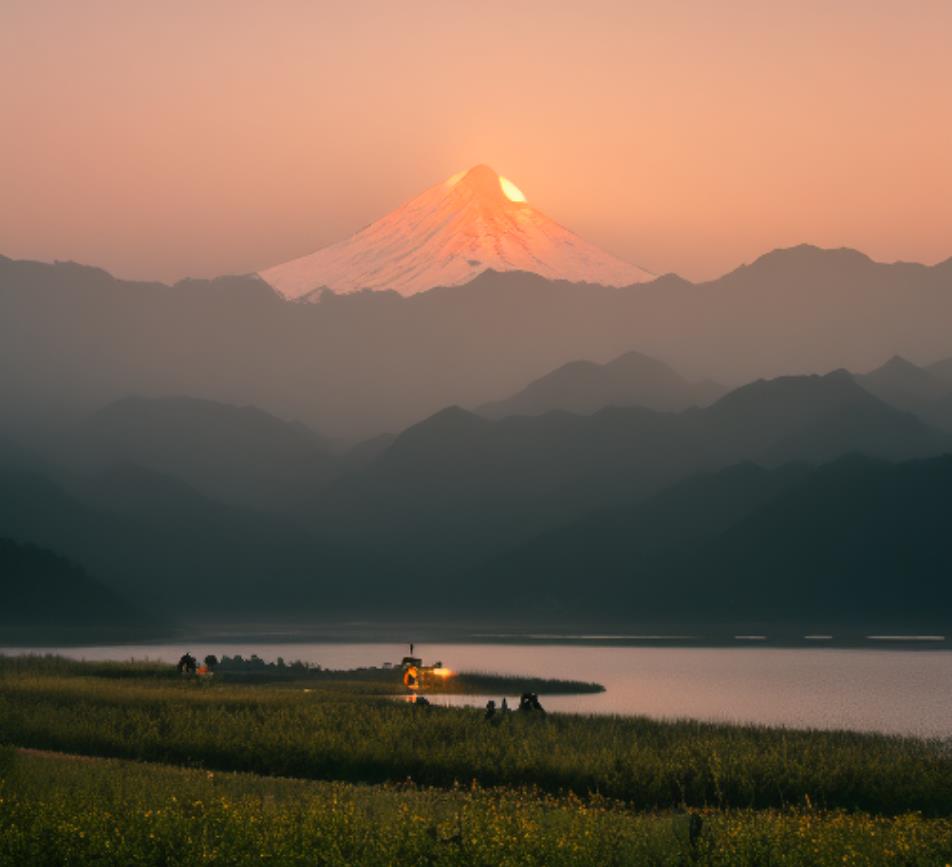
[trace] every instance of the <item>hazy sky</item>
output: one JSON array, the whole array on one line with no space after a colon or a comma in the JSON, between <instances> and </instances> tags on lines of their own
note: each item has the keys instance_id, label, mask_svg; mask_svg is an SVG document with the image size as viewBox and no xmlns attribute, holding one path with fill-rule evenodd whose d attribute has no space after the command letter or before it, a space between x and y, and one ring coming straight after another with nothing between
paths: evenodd
<instances>
[{"instance_id":1,"label":"hazy sky","mask_svg":"<svg viewBox=\"0 0 952 867\"><path fill-rule=\"evenodd\" d=\"M71 259L103 266L121 276L167 279L251 271L303 254L345 236L458 170L484 161L516 182L534 205L596 243L655 272L675 271L692 278L715 276L772 248L801 242L858 247L878 259L934 262L952 256L952 2L855 0L774 2L427 2L126 2L3 0L0 4L0 253L18 258Z\"/></svg>"}]
</instances>

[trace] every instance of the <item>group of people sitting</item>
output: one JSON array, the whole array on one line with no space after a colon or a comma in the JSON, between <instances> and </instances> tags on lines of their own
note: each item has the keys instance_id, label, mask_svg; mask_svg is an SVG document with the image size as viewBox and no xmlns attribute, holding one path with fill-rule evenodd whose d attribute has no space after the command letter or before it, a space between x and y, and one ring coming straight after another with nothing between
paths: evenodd
<instances>
[{"instance_id":1,"label":"group of people sitting","mask_svg":"<svg viewBox=\"0 0 952 867\"><path fill-rule=\"evenodd\" d=\"M524 712L536 712L540 714L546 714L539 701L538 694L527 692L522 694L517 711ZM488 700L486 707L485 718L490 719L494 718L497 712L496 704L494 700ZM499 710L503 714L509 713L510 709L507 699L503 697Z\"/></svg>"},{"instance_id":2,"label":"group of people sitting","mask_svg":"<svg viewBox=\"0 0 952 867\"><path fill-rule=\"evenodd\" d=\"M200 664L198 660L189 653L191 652L186 652L180 659L176 666L177 670L180 674L204 676L210 674L210 670L217 662L217 658L212 655L207 656L204 663Z\"/></svg>"}]
</instances>

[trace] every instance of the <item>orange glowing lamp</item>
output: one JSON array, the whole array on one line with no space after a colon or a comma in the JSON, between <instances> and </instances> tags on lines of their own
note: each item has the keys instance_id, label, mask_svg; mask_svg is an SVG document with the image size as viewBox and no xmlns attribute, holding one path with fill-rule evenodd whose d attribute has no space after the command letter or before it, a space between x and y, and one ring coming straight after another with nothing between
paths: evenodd
<instances>
[{"instance_id":1,"label":"orange glowing lamp","mask_svg":"<svg viewBox=\"0 0 952 867\"><path fill-rule=\"evenodd\" d=\"M411 665L406 667L403 676L403 682L406 687L413 690L419 689L420 681L419 673L416 667Z\"/></svg>"}]
</instances>

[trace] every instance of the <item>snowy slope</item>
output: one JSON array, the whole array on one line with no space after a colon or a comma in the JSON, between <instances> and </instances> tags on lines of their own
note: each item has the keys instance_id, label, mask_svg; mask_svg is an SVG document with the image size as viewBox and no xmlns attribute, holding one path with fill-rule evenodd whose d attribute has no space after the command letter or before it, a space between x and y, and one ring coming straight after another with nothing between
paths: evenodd
<instances>
[{"instance_id":1,"label":"snowy slope","mask_svg":"<svg viewBox=\"0 0 952 867\"><path fill-rule=\"evenodd\" d=\"M324 286L341 293L363 289L393 289L406 296L438 286L464 284L486 269L530 271L549 278L618 286L654 279L652 274L603 251L564 228L525 202L516 188L482 164L437 185L347 239L300 258L261 271L259 276L288 298L298 298Z\"/></svg>"}]
</instances>

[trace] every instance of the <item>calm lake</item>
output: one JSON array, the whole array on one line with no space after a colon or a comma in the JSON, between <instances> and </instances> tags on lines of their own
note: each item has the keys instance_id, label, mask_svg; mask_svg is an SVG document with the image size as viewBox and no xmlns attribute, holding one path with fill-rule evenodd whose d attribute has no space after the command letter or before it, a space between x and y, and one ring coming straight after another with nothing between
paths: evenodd
<instances>
[{"instance_id":1,"label":"calm lake","mask_svg":"<svg viewBox=\"0 0 952 867\"><path fill-rule=\"evenodd\" d=\"M952 736L952 652L945 650L848 649L820 648L589 646L539 643L472 643L418 644L414 652L428 664L437 661L454 670L493 672L596 681L607 687L604 694L543 697L543 704L549 710L578 713L645 715L657 718L687 718L829 729L838 728L945 738ZM47 652L92 660L154 659L174 663L186 649L201 658L208 653L249 656L254 653L269 661L282 657L288 662L298 659L336 670L398 661L407 653L407 645L379 643L282 643L197 641L188 643L54 648L0 648L0 653ZM487 696L437 697L440 703L486 704Z\"/></svg>"}]
</instances>

